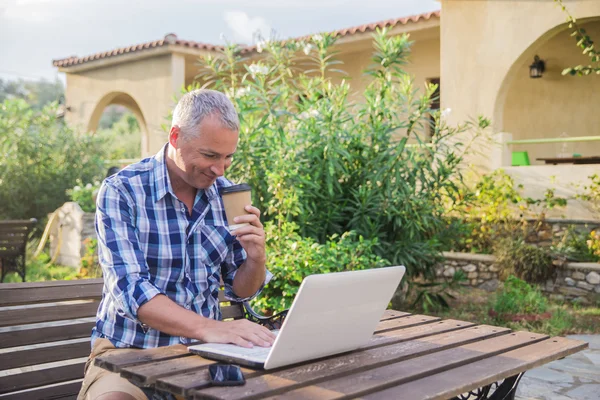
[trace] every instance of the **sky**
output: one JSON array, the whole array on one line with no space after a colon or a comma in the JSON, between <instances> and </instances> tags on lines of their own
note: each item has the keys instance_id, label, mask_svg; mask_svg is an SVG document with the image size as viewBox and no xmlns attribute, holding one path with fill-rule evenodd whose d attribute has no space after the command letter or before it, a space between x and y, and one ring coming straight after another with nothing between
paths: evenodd
<instances>
[{"instance_id":1,"label":"sky","mask_svg":"<svg viewBox=\"0 0 600 400\"><path fill-rule=\"evenodd\" d=\"M0 78L36 80L42 78L53 80L57 78L64 79L52 65L52 60L76 55L83 56L116 48L161 39L168 33L174 33L181 39L222 45L226 40L233 42L252 44L255 32L259 31L265 37L269 37L273 31L280 39L333 30L440 9L440 3L435 0L0 0Z\"/></svg>"}]
</instances>

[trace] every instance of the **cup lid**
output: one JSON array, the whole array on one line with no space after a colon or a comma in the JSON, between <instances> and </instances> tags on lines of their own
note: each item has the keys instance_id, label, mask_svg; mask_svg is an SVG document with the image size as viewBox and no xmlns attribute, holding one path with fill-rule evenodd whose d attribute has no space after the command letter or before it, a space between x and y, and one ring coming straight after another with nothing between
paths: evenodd
<instances>
[{"instance_id":1,"label":"cup lid","mask_svg":"<svg viewBox=\"0 0 600 400\"><path fill-rule=\"evenodd\" d=\"M251 186L246 183L241 183L241 184L225 187L220 188L219 192L220 194L221 195L238 192L251 191Z\"/></svg>"}]
</instances>

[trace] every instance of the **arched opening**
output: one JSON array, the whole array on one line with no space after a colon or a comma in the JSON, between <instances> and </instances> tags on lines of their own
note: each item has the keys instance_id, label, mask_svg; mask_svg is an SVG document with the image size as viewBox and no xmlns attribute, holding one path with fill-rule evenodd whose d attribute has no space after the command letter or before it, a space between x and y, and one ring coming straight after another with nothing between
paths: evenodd
<instances>
[{"instance_id":1,"label":"arched opening","mask_svg":"<svg viewBox=\"0 0 600 400\"><path fill-rule=\"evenodd\" d=\"M146 121L138 104L131 95L121 92L111 92L103 97L98 103L95 108L88 123L87 131L108 136L114 144L112 150L113 158L118 159L138 159L148 153L148 134Z\"/></svg>"},{"instance_id":2,"label":"arched opening","mask_svg":"<svg viewBox=\"0 0 600 400\"><path fill-rule=\"evenodd\" d=\"M571 31L566 24L561 24L546 32L527 48L512 65L505 77L497 97L494 109L494 118L500 130L512 134L513 140L547 139L549 138L599 136L600 114L596 110L600 100L600 79L596 76L562 76L562 71L566 68L590 63L589 57L583 55L574 38L570 36ZM527 151L532 165L545 164L537 158L551 158L559 156L600 156L600 142L596 142L519 144L512 146L511 151ZM600 16L578 20L578 24L587 31L592 38L600 37ZM545 61L545 71L540 79L532 79L529 75L529 67L536 55Z\"/></svg>"}]
</instances>

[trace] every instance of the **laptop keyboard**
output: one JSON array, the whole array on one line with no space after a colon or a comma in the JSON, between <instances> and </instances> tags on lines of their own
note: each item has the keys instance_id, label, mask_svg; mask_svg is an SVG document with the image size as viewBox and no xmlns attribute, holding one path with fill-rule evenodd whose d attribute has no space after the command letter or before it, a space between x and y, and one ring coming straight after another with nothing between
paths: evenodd
<instances>
[{"instance_id":1,"label":"laptop keyboard","mask_svg":"<svg viewBox=\"0 0 600 400\"><path fill-rule=\"evenodd\" d=\"M195 346L191 346L191 349L197 348L207 350L211 349L218 352L222 354L226 354L235 355L244 358L262 359L265 360L271 351L272 347L264 347L256 346L252 348L246 348L230 344L207 343L202 345ZM279 330L274 330L272 331L276 336L279 332Z\"/></svg>"}]
</instances>

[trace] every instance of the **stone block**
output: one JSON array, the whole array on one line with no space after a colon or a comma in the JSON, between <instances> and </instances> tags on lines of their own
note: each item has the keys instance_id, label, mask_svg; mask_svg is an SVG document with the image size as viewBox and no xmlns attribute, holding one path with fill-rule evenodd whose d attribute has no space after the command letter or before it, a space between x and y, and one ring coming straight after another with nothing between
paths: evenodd
<instances>
[{"instance_id":1,"label":"stone block","mask_svg":"<svg viewBox=\"0 0 600 400\"><path fill-rule=\"evenodd\" d=\"M576 280L585 280L586 277L585 274L579 271L576 271L571 274L571 277Z\"/></svg>"},{"instance_id":2,"label":"stone block","mask_svg":"<svg viewBox=\"0 0 600 400\"><path fill-rule=\"evenodd\" d=\"M462 267L463 271L467 272L468 273L477 271L477 267L473 264L469 264Z\"/></svg>"},{"instance_id":3,"label":"stone block","mask_svg":"<svg viewBox=\"0 0 600 400\"><path fill-rule=\"evenodd\" d=\"M479 275L480 278L484 280L487 280L492 278L492 274L488 272L480 272Z\"/></svg>"},{"instance_id":4,"label":"stone block","mask_svg":"<svg viewBox=\"0 0 600 400\"><path fill-rule=\"evenodd\" d=\"M557 302L561 302L565 300L565 297L563 295L557 294L553 294L549 295L549 297L550 299Z\"/></svg>"},{"instance_id":5,"label":"stone block","mask_svg":"<svg viewBox=\"0 0 600 400\"><path fill-rule=\"evenodd\" d=\"M478 278L478 272L470 272L467 274L467 278L470 279L474 279Z\"/></svg>"},{"instance_id":6,"label":"stone block","mask_svg":"<svg viewBox=\"0 0 600 400\"><path fill-rule=\"evenodd\" d=\"M446 271L443 272L443 276L448 277L453 277L456 271L454 267L450 267L444 270Z\"/></svg>"},{"instance_id":7,"label":"stone block","mask_svg":"<svg viewBox=\"0 0 600 400\"><path fill-rule=\"evenodd\" d=\"M597 273L592 271L593 272L588 273L586 277L586 281L590 284L595 285L600 284L600 274Z\"/></svg>"},{"instance_id":8,"label":"stone block","mask_svg":"<svg viewBox=\"0 0 600 400\"><path fill-rule=\"evenodd\" d=\"M479 285L479 288L489 292L493 292L497 290L499 285L499 281L496 279L491 279Z\"/></svg>"},{"instance_id":9,"label":"stone block","mask_svg":"<svg viewBox=\"0 0 600 400\"><path fill-rule=\"evenodd\" d=\"M568 277L564 279L565 283L569 286L575 286L575 281L571 278Z\"/></svg>"},{"instance_id":10,"label":"stone block","mask_svg":"<svg viewBox=\"0 0 600 400\"><path fill-rule=\"evenodd\" d=\"M581 288L571 287L559 287L558 290L561 294L572 297L587 296L589 292L588 291Z\"/></svg>"},{"instance_id":11,"label":"stone block","mask_svg":"<svg viewBox=\"0 0 600 400\"><path fill-rule=\"evenodd\" d=\"M594 286L586 282L580 281L579 283L578 281L576 286L579 288L584 289L588 291L590 291L594 289Z\"/></svg>"},{"instance_id":12,"label":"stone block","mask_svg":"<svg viewBox=\"0 0 600 400\"><path fill-rule=\"evenodd\" d=\"M492 272L499 272L500 268L499 266L495 264L491 264L489 267L489 271Z\"/></svg>"}]
</instances>

